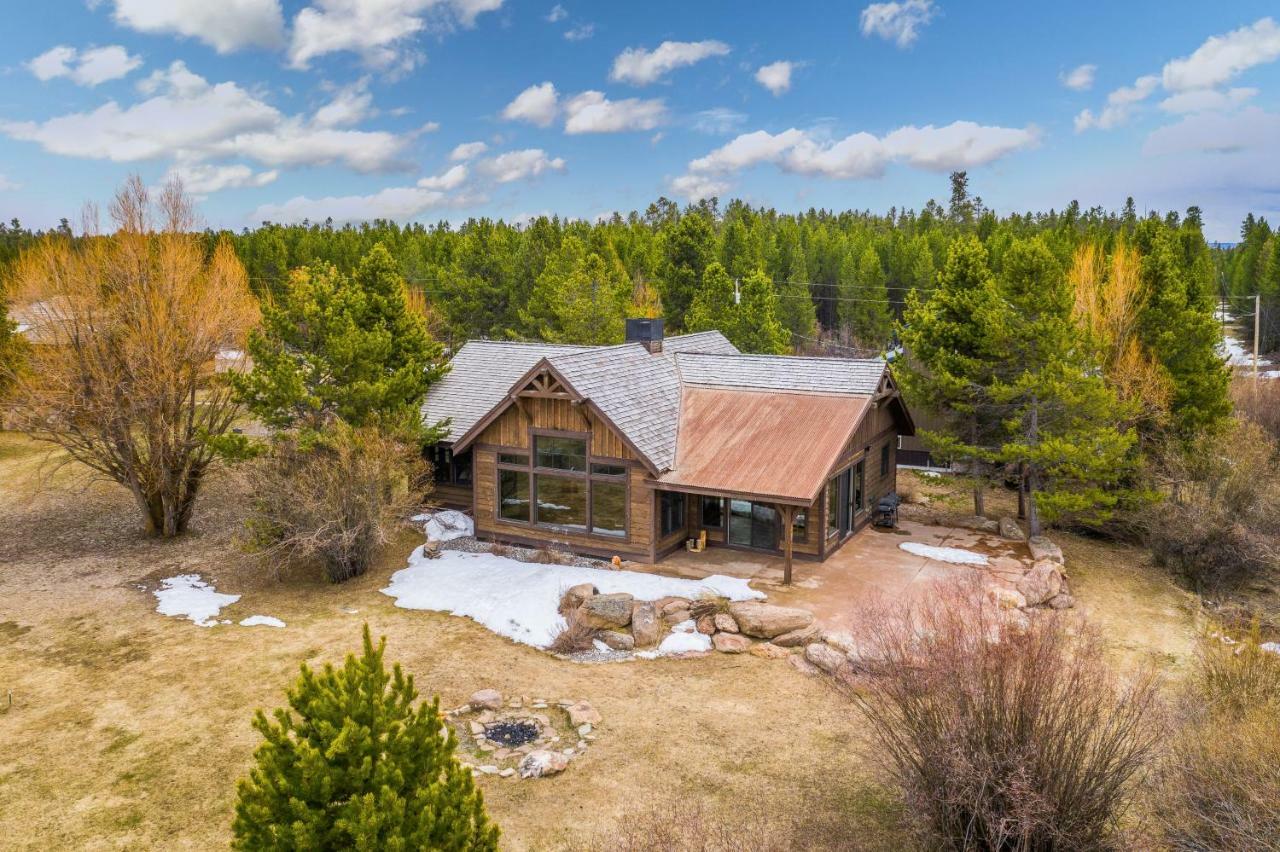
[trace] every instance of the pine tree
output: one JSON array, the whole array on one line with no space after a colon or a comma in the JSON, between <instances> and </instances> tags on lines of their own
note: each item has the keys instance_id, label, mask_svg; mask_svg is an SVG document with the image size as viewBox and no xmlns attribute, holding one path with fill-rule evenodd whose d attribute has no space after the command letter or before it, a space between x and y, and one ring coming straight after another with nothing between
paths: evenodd
<instances>
[{"instance_id":1,"label":"pine tree","mask_svg":"<svg viewBox=\"0 0 1280 852\"><path fill-rule=\"evenodd\" d=\"M1022 468L1030 498L1027 509L1030 534L1040 535L1042 522L1076 516L1091 521L1105 520L1126 495L1124 484L1134 465L1130 452L1137 436L1122 425L1131 415L1102 377L1100 366L1073 317L1074 292L1060 264L1042 237L1015 241L1004 256L999 288L1008 308L996 332L1003 354L990 395L1003 409L1009 435L997 455L998 460Z\"/></svg>"},{"instance_id":2,"label":"pine tree","mask_svg":"<svg viewBox=\"0 0 1280 852\"><path fill-rule=\"evenodd\" d=\"M265 739L255 752L255 766L239 784L233 827L233 848L248 850L427 849L472 852L498 849L498 829L488 821L481 794L454 755L457 740L441 718L438 699L413 706L417 696L412 676L405 676L397 663L389 675L384 664L385 638L375 648L365 625L362 656L349 655L341 669L328 665L318 674L303 663L300 677L288 694L289 710L277 710L270 719L260 710L252 723Z\"/></svg>"},{"instance_id":3,"label":"pine tree","mask_svg":"<svg viewBox=\"0 0 1280 852\"><path fill-rule=\"evenodd\" d=\"M741 301L736 310L737 315L736 322L731 323L736 335L729 339L743 352L763 354L782 354L788 351L788 336L777 316L778 300L771 281L763 271L757 270L741 281L740 288Z\"/></svg>"},{"instance_id":4,"label":"pine tree","mask_svg":"<svg viewBox=\"0 0 1280 852\"><path fill-rule=\"evenodd\" d=\"M734 283L720 262L713 262L707 268L686 317L685 328L690 332L718 330L733 342L739 335Z\"/></svg>"},{"instance_id":5,"label":"pine tree","mask_svg":"<svg viewBox=\"0 0 1280 852\"><path fill-rule=\"evenodd\" d=\"M568 277L539 276L537 291L548 291L551 321L539 338L552 342L596 345L621 343L624 337L626 313L630 304L632 287L616 257L607 260L596 252L591 252L581 259Z\"/></svg>"},{"instance_id":6,"label":"pine tree","mask_svg":"<svg viewBox=\"0 0 1280 852\"><path fill-rule=\"evenodd\" d=\"M850 330L855 340L877 350L885 347L889 342L894 326L884 270L874 246L868 243L859 255L850 250L846 255L840 267L839 292L842 300L839 304L840 323Z\"/></svg>"},{"instance_id":7,"label":"pine tree","mask_svg":"<svg viewBox=\"0 0 1280 852\"><path fill-rule=\"evenodd\" d=\"M5 393L9 390L23 360L25 341L17 331L17 324L9 316L9 301L6 296L4 289L0 286L0 401L4 398Z\"/></svg>"},{"instance_id":8,"label":"pine tree","mask_svg":"<svg viewBox=\"0 0 1280 852\"><path fill-rule=\"evenodd\" d=\"M917 291L910 292L899 334L907 354L900 376L910 403L930 412L941 428L920 432L933 452L944 458L968 461L973 479L974 514L981 515L984 510L985 472L1003 436L1001 420L990 395L997 367L1005 357L997 334L1007 314L989 267L986 250L977 239L969 235L953 242L936 284L927 298Z\"/></svg>"},{"instance_id":9,"label":"pine tree","mask_svg":"<svg viewBox=\"0 0 1280 852\"><path fill-rule=\"evenodd\" d=\"M353 426L381 424L411 429L417 422L419 408L428 388L444 374L443 347L430 337L423 317L408 309L404 283L388 250L380 242L365 256L352 276L342 274L332 265L320 264L294 272L280 301L263 305L263 327L250 335L248 351L255 365L250 373L232 373L231 382L252 413L269 426L283 430L297 426L319 429L335 416Z\"/></svg>"},{"instance_id":10,"label":"pine tree","mask_svg":"<svg viewBox=\"0 0 1280 852\"><path fill-rule=\"evenodd\" d=\"M659 292L666 311L666 319L673 330L688 329L684 314L689 310L707 267L715 258L715 236L711 220L703 213L689 211L664 232L662 243L664 258L659 284Z\"/></svg>"}]
</instances>

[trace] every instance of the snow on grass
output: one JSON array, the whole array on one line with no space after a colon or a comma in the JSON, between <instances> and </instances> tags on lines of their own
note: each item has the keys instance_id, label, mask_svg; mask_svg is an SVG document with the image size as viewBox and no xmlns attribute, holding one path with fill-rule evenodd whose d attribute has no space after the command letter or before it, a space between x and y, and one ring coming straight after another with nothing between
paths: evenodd
<instances>
[{"instance_id":1,"label":"snow on grass","mask_svg":"<svg viewBox=\"0 0 1280 852\"><path fill-rule=\"evenodd\" d=\"M471 618L494 632L518 642L540 648L547 646L566 624L556 609L563 591L576 584L591 583L603 593L629 593L639 600L654 600L668 595L693 599L707 593L735 600L763 599L765 595L749 587L746 580L716 574L697 581L630 571L603 570L589 567L528 563L487 553L442 552L438 559L426 559L421 546L410 555L409 566L392 575L390 585L381 592L395 598L397 607L450 613Z\"/></svg>"},{"instance_id":2,"label":"snow on grass","mask_svg":"<svg viewBox=\"0 0 1280 852\"><path fill-rule=\"evenodd\" d=\"M198 574L184 574L161 580L161 588L153 592L158 601L157 612L167 616L184 616L200 627L211 627L217 623L217 617L221 609L234 603L240 599L239 595L217 593L213 587L202 580Z\"/></svg>"},{"instance_id":3,"label":"snow on grass","mask_svg":"<svg viewBox=\"0 0 1280 852\"><path fill-rule=\"evenodd\" d=\"M444 542L464 537L474 536L474 522L470 517L459 511L453 510L441 510L433 513L425 513L414 516L411 520L418 521L425 521L424 531L428 539Z\"/></svg>"},{"instance_id":4,"label":"snow on grass","mask_svg":"<svg viewBox=\"0 0 1280 852\"><path fill-rule=\"evenodd\" d=\"M931 559L954 564L984 566L988 564L988 560L986 556L968 550L957 548L935 546L917 542L905 542L899 544L899 548L906 552Z\"/></svg>"},{"instance_id":5,"label":"snow on grass","mask_svg":"<svg viewBox=\"0 0 1280 852\"><path fill-rule=\"evenodd\" d=\"M256 626L264 626L276 628L283 628L287 625L280 619L272 616L254 615L246 618L240 621L238 625L247 627Z\"/></svg>"}]
</instances>

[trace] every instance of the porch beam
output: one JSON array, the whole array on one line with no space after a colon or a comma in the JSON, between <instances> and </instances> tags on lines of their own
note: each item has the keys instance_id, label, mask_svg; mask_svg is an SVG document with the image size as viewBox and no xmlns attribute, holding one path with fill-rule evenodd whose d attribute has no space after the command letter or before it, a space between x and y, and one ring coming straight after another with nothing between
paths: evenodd
<instances>
[{"instance_id":1,"label":"porch beam","mask_svg":"<svg viewBox=\"0 0 1280 852\"><path fill-rule=\"evenodd\" d=\"M784 577L783 581L784 585L790 585L792 581L794 520L795 507L787 504L777 504L782 516L783 526Z\"/></svg>"}]
</instances>

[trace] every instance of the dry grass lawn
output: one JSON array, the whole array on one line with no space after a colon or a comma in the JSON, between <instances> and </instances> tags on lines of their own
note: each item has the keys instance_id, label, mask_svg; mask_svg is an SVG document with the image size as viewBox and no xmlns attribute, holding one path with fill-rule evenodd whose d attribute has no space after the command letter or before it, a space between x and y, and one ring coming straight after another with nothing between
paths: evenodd
<instances>
[{"instance_id":1,"label":"dry grass lawn","mask_svg":"<svg viewBox=\"0 0 1280 852\"><path fill-rule=\"evenodd\" d=\"M388 638L389 656L415 675L420 690L454 706L483 686L514 694L588 698L604 715L599 741L561 777L528 783L486 777L480 784L509 849L553 848L607 828L630 811L673 798L700 800L722 812L812 816L805 847L897 849L903 846L893 797L877 785L852 711L825 686L781 662L740 656L588 666L563 662L496 636L465 619L397 609L378 591L420 538L410 531L367 576L337 587L303 571L276 576L241 553L234 544L243 496L217 479L201 501L192 534L172 543L139 538L136 514L123 490L107 485L80 487L69 468L42 479L41 447L0 432L0 834L9 848L132 848L207 849L227 846L236 780L246 772L257 738L249 723L254 708L278 706L300 663L334 661L357 647L362 623ZM1122 549L1086 557L1085 544L1070 543L1078 592L1131 653L1162 652L1175 665L1184 645L1169 651L1174 634L1189 642L1192 623L1177 591ZM223 626L208 629L156 614L153 591L161 577L197 572L224 591L244 596L222 615L236 621L251 614L275 615L289 623L285 630ZM1121 601L1136 593L1152 604L1141 612L1160 623L1158 630L1130 629Z\"/></svg>"}]
</instances>

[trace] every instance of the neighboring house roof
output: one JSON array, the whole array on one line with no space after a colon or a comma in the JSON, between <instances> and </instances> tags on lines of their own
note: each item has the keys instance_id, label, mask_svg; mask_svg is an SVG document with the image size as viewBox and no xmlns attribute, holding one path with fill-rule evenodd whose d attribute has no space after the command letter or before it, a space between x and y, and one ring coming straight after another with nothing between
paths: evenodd
<instances>
[{"instance_id":1,"label":"neighboring house roof","mask_svg":"<svg viewBox=\"0 0 1280 852\"><path fill-rule=\"evenodd\" d=\"M547 355L582 351L588 347L481 340L472 340L463 345L451 361L451 369L430 391L422 409L423 420L430 425L449 419L449 431L443 441L457 441L510 393L513 383Z\"/></svg>"},{"instance_id":2,"label":"neighboring house roof","mask_svg":"<svg viewBox=\"0 0 1280 852\"><path fill-rule=\"evenodd\" d=\"M649 466L659 485L728 493L754 494L796 503L809 503L822 487L830 467L881 390L887 366L885 360L743 355L718 331L665 338L661 355L652 354L638 342L592 348L473 340L459 350L446 377L430 391L423 412L428 423L452 417L448 440L464 448L512 401L521 384L540 371L552 372L572 396L580 398L612 425ZM912 431L903 408L905 431Z\"/></svg>"},{"instance_id":3,"label":"neighboring house roof","mask_svg":"<svg viewBox=\"0 0 1280 852\"><path fill-rule=\"evenodd\" d=\"M663 485L722 493L766 496L807 505L816 499L831 470L832 462L851 438L871 400L863 396L744 390L686 386L682 392L679 437L674 468L657 480Z\"/></svg>"}]
</instances>

